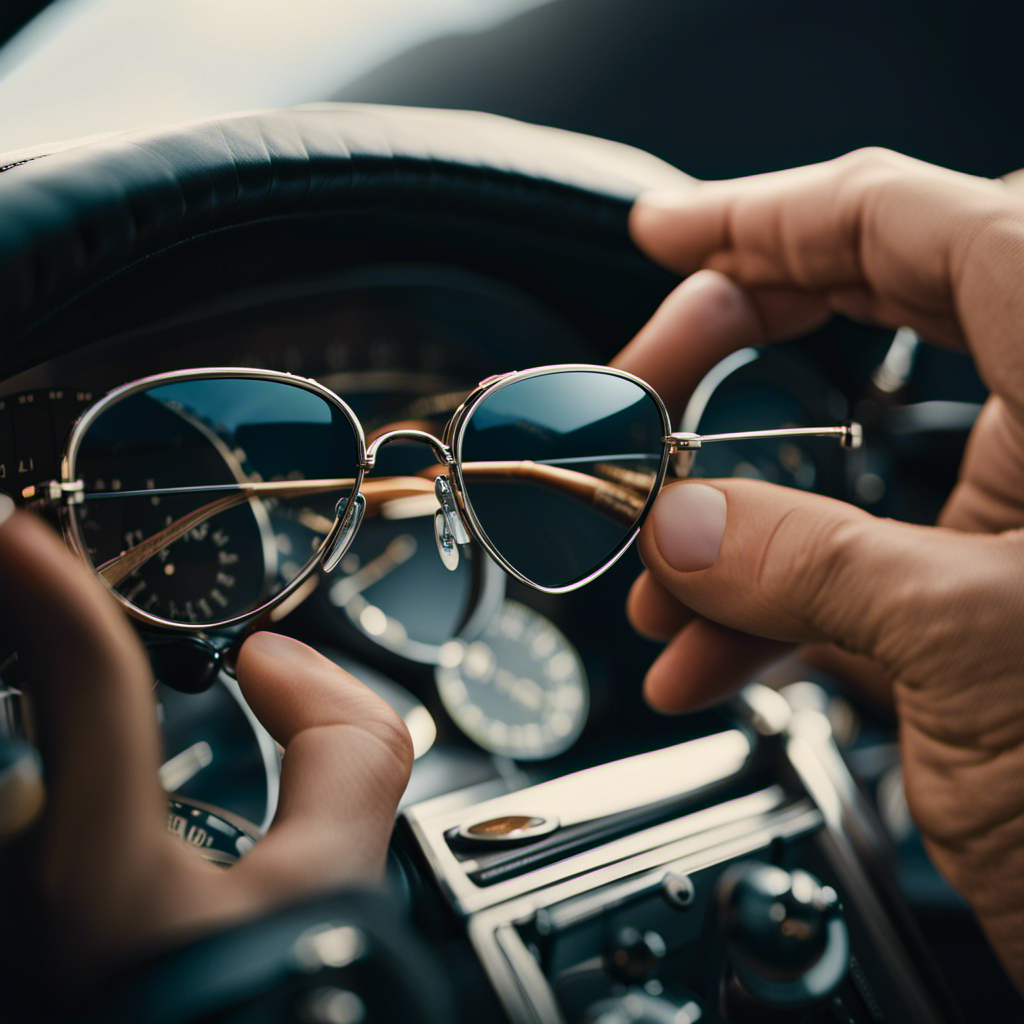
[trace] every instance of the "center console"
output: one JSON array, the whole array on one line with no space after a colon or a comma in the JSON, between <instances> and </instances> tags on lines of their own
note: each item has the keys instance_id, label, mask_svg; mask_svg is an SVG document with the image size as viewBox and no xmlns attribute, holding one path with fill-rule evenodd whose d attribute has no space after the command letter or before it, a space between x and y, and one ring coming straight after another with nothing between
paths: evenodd
<instances>
[{"instance_id":1,"label":"center console","mask_svg":"<svg viewBox=\"0 0 1024 1024\"><path fill-rule=\"evenodd\" d=\"M732 729L511 792L475 787L410 806L403 814L404 845L444 911L447 931L467 942L505 1016L516 1024L663 1024L782 1022L931 1024L959 1019L890 879L886 838L845 767L824 714L795 709L777 692L752 685L738 698L739 723Z\"/></svg>"}]
</instances>

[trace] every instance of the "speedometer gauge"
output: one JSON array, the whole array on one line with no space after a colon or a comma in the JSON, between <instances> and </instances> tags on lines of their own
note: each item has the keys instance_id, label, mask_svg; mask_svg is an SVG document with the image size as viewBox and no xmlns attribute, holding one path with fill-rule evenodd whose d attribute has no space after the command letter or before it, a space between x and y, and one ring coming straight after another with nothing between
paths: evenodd
<instances>
[{"instance_id":1,"label":"speedometer gauge","mask_svg":"<svg viewBox=\"0 0 1024 1024\"><path fill-rule=\"evenodd\" d=\"M463 732L487 751L518 759L539 759L553 757L571 747L582 731L589 709L589 689L581 658L566 636L547 618L517 602L507 601L479 637L468 643L456 639L441 647L441 666L435 671L439 694L446 711Z\"/></svg>"}]
</instances>

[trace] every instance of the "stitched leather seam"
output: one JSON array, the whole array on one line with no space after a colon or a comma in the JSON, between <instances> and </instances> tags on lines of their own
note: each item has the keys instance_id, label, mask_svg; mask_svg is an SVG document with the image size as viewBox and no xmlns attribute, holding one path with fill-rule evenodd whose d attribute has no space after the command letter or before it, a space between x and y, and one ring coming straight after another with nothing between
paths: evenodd
<instances>
[{"instance_id":1,"label":"stitched leather seam","mask_svg":"<svg viewBox=\"0 0 1024 1024\"><path fill-rule=\"evenodd\" d=\"M4 165L0 165L0 174L11 169L39 159L49 154L38 154L38 155L9 163Z\"/></svg>"}]
</instances>

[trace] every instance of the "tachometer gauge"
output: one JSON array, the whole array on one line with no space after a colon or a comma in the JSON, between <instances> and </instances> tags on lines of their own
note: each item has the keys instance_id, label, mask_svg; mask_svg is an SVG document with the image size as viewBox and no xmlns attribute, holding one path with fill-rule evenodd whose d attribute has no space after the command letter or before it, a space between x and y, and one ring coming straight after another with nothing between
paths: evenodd
<instances>
[{"instance_id":1,"label":"tachometer gauge","mask_svg":"<svg viewBox=\"0 0 1024 1024\"><path fill-rule=\"evenodd\" d=\"M844 397L811 369L781 352L744 349L732 354L712 369L696 388L682 418L681 429L686 432L711 433L762 429L766 423L774 427L802 426L845 419L849 411ZM840 456L839 448L819 438L746 440L710 445L698 450L690 473L692 477L720 478L743 477L846 498L846 460Z\"/></svg>"},{"instance_id":2,"label":"tachometer gauge","mask_svg":"<svg viewBox=\"0 0 1024 1024\"><path fill-rule=\"evenodd\" d=\"M452 640L442 647L436 678L442 704L456 725L479 746L494 753L518 759L541 759L556 756L570 747L582 732L589 708L589 688L581 657L563 633L547 618L519 603L508 600L475 641Z\"/></svg>"}]
</instances>

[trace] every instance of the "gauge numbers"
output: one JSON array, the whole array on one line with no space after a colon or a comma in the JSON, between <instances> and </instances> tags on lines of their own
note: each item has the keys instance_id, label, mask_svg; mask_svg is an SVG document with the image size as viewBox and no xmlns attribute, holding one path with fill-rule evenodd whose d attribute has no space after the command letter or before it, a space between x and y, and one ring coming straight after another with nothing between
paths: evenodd
<instances>
[{"instance_id":1,"label":"gauge numbers","mask_svg":"<svg viewBox=\"0 0 1024 1024\"><path fill-rule=\"evenodd\" d=\"M109 443L83 458L87 500L76 508L77 524L90 559L97 569L147 541L196 509L195 495L159 493L166 488L187 487L201 481L212 485L237 483L248 480L242 449L232 449L208 422L170 403L150 403L141 409L126 402L107 416L126 439L159 437L162 457L156 459L142 446L124 442ZM114 585L126 601L142 611L185 623L206 623L235 616L258 603L277 573L277 553L265 503L255 499L191 527Z\"/></svg>"},{"instance_id":2,"label":"gauge numbers","mask_svg":"<svg viewBox=\"0 0 1024 1024\"><path fill-rule=\"evenodd\" d=\"M550 620L519 603L508 600L479 637L468 643L455 639L442 647L436 676L441 702L453 720L478 746L497 754L518 759L550 758L569 748L581 734L589 708L589 688L580 656L572 645Z\"/></svg>"}]
</instances>

